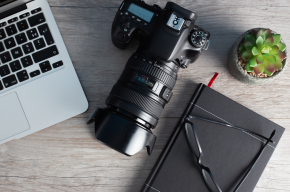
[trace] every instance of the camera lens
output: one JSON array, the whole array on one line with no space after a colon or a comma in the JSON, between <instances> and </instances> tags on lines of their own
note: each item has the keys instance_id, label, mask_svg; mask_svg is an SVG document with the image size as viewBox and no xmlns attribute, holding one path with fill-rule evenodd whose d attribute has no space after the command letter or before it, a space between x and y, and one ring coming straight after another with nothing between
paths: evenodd
<instances>
[{"instance_id":1,"label":"camera lens","mask_svg":"<svg viewBox=\"0 0 290 192\"><path fill-rule=\"evenodd\" d=\"M106 101L108 107L105 109L100 109L95 116L96 124L95 123L96 133L96 138L103 143L120 152L127 155L133 155L142 149L147 145L148 154L150 154L154 145L156 138L153 134L150 129L156 126L163 110L165 106L169 101L172 95L172 90L175 85L177 78L178 66L172 62L166 63L161 63L153 60L141 54L135 53L128 61L122 74L117 82L112 89Z\"/></svg>"}]
</instances>

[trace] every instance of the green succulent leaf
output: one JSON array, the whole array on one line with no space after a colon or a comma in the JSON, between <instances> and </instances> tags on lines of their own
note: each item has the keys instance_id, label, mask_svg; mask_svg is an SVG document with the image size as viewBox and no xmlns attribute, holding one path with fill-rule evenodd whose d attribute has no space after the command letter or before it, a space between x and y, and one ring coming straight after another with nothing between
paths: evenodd
<instances>
[{"instance_id":1,"label":"green succulent leaf","mask_svg":"<svg viewBox=\"0 0 290 192\"><path fill-rule=\"evenodd\" d=\"M264 53L269 53L269 47L265 46L266 47L262 48L261 52Z\"/></svg>"},{"instance_id":2,"label":"green succulent leaf","mask_svg":"<svg viewBox=\"0 0 290 192\"><path fill-rule=\"evenodd\" d=\"M265 32L265 39L266 39L272 36L271 30L270 29L266 29Z\"/></svg>"},{"instance_id":3,"label":"green succulent leaf","mask_svg":"<svg viewBox=\"0 0 290 192\"><path fill-rule=\"evenodd\" d=\"M256 56L252 56L254 57L251 57L249 61L249 65L252 67L256 67L258 65L256 60Z\"/></svg>"},{"instance_id":4,"label":"green succulent leaf","mask_svg":"<svg viewBox=\"0 0 290 192\"><path fill-rule=\"evenodd\" d=\"M266 71L270 73L270 74L267 75L271 75L275 72L275 68L274 63L271 63L267 61L264 61L263 66L264 64L265 70L264 72L267 74Z\"/></svg>"},{"instance_id":5,"label":"green succulent leaf","mask_svg":"<svg viewBox=\"0 0 290 192\"><path fill-rule=\"evenodd\" d=\"M263 39L263 42L266 38L265 39L265 34L263 30L262 29L258 30L258 31L256 35L256 37L257 39L260 35Z\"/></svg>"},{"instance_id":6,"label":"green succulent leaf","mask_svg":"<svg viewBox=\"0 0 290 192\"><path fill-rule=\"evenodd\" d=\"M287 57L285 53L286 52L279 51L278 54L281 60L281 62Z\"/></svg>"},{"instance_id":7,"label":"green succulent leaf","mask_svg":"<svg viewBox=\"0 0 290 192\"><path fill-rule=\"evenodd\" d=\"M276 58L276 64L278 62L282 62L282 61L279 55L278 54L273 56L277 57Z\"/></svg>"},{"instance_id":8,"label":"green succulent leaf","mask_svg":"<svg viewBox=\"0 0 290 192\"><path fill-rule=\"evenodd\" d=\"M258 55L256 59L257 64L262 64L264 61L264 56L262 55Z\"/></svg>"},{"instance_id":9,"label":"green succulent leaf","mask_svg":"<svg viewBox=\"0 0 290 192\"><path fill-rule=\"evenodd\" d=\"M260 50L262 49L263 43L263 38L260 36L259 36L256 41L257 48Z\"/></svg>"},{"instance_id":10,"label":"green succulent leaf","mask_svg":"<svg viewBox=\"0 0 290 192\"><path fill-rule=\"evenodd\" d=\"M281 40L281 35L279 34L273 34L272 36L274 40L274 41L273 45L277 45Z\"/></svg>"},{"instance_id":11,"label":"green succulent leaf","mask_svg":"<svg viewBox=\"0 0 290 192\"><path fill-rule=\"evenodd\" d=\"M273 37L269 37L265 40L265 44L269 46L272 46L274 42L274 38Z\"/></svg>"},{"instance_id":12,"label":"green succulent leaf","mask_svg":"<svg viewBox=\"0 0 290 192\"><path fill-rule=\"evenodd\" d=\"M282 69L282 65L283 66L281 62L276 62L274 65L276 70L278 70Z\"/></svg>"},{"instance_id":13,"label":"green succulent leaf","mask_svg":"<svg viewBox=\"0 0 290 192\"><path fill-rule=\"evenodd\" d=\"M268 62L269 63L273 64L276 63L276 57L272 55L264 55L264 64Z\"/></svg>"},{"instance_id":14,"label":"green succulent leaf","mask_svg":"<svg viewBox=\"0 0 290 192\"><path fill-rule=\"evenodd\" d=\"M247 51L252 52L252 47L253 49L254 45L251 41L247 41L244 43L244 47L245 47Z\"/></svg>"},{"instance_id":15,"label":"green succulent leaf","mask_svg":"<svg viewBox=\"0 0 290 192\"><path fill-rule=\"evenodd\" d=\"M249 62L246 63L246 68L247 72L251 72L255 69L254 68L250 66Z\"/></svg>"},{"instance_id":16,"label":"green succulent leaf","mask_svg":"<svg viewBox=\"0 0 290 192\"><path fill-rule=\"evenodd\" d=\"M243 44L239 47L239 51L244 51L245 50L245 46Z\"/></svg>"},{"instance_id":17,"label":"green succulent leaf","mask_svg":"<svg viewBox=\"0 0 290 192\"><path fill-rule=\"evenodd\" d=\"M278 54L279 49L280 48L276 45L271 48L273 49L269 51L270 56L271 55L275 55Z\"/></svg>"},{"instance_id":18,"label":"green succulent leaf","mask_svg":"<svg viewBox=\"0 0 290 192\"><path fill-rule=\"evenodd\" d=\"M274 75L272 74L274 73L271 73L265 69L264 72L266 74L270 76Z\"/></svg>"},{"instance_id":19,"label":"green succulent leaf","mask_svg":"<svg viewBox=\"0 0 290 192\"><path fill-rule=\"evenodd\" d=\"M256 40L254 36L250 34L245 34L245 41L247 42L248 41L252 42L253 46L254 45L256 44Z\"/></svg>"},{"instance_id":20,"label":"green succulent leaf","mask_svg":"<svg viewBox=\"0 0 290 192\"><path fill-rule=\"evenodd\" d=\"M286 45L282 43L279 42L277 45L278 46L280 51L285 51L286 47Z\"/></svg>"},{"instance_id":21,"label":"green succulent leaf","mask_svg":"<svg viewBox=\"0 0 290 192\"><path fill-rule=\"evenodd\" d=\"M261 53L258 48L254 46L252 49L252 54L255 55L260 55Z\"/></svg>"},{"instance_id":22,"label":"green succulent leaf","mask_svg":"<svg viewBox=\"0 0 290 192\"><path fill-rule=\"evenodd\" d=\"M252 56L252 53L247 51L246 49L245 51L243 51L241 55L243 59L248 61Z\"/></svg>"},{"instance_id":23,"label":"green succulent leaf","mask_svg":"<svg viewBox=\"0 0 290 192\"><path fill-rule=\"evenodd\" d=\"M256 65L258 66L254 67L254 71L256 75L259 75L263 73L265 69L264 65Z\"/></svg>"}]
</instances>

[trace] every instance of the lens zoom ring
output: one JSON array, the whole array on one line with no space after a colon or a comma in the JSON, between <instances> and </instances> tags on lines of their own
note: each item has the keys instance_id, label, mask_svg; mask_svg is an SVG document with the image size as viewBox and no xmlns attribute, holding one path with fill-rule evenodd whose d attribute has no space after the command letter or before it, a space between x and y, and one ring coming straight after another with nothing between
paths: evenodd
<instances>
[{"instance_id":1,"label":"lens zoom ring","mask_svg":"<svg viewBox=\"0 0 290 192\"><path fill-rule=\"evenodd\" d=\"M126 66L127 67L133 68L139 71L141 71L155 77L164 83L168 88L173 89L174 85L175 87L176 80L177 79L175 79L166 73L156 67L153 66L149 64L139 60L133 59L129 59L129 60Z\"/></svg>"},{"instance_id":2,"label":"lens zoom ring","mask_svg":"<svg viewBox=\"0 0 290 192\"><path fill-rule=\"evenodd\" d=\"M132 90L125 87L119 85L115 85L112 90L110 94L118 97L121 99L136 105L146 112L151 115L153 115L158 118L159 118L163 110L163 107L150 98L136 92Z\"/></svg>"}]
</instances>

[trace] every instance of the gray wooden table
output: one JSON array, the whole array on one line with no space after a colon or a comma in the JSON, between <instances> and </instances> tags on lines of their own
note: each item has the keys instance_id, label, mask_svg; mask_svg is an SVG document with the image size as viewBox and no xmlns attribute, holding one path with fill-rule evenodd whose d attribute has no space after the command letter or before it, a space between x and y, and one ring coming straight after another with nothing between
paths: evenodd
<instances>
[{"instance_id":1,"label":"gray wooden table","mask_svg":"<svg viewBox=\"0 0 290 192\"><path fill-rule=\"evenodd\" d=\"M136 192L140 190L175 126L198 82L207 84L216 71L220 74L212 88L286 128L286 132L263 174L254 192L275 192L290 191L290 99L290 70L286 69L285 73L280 78L269 84L257 86L247 86L237 81L230 75L226 64L228 51L239 35L248 29L258 27L270 28L281 34L286 43L290 47L290 33L289 29L290 21L288 14L290 10L288 0L275 1L269 0L262 1L244 0L208 0L184 0L175 2L186 8L195 12L198 16L196 24L211 32L211 44L209 49L193 64L186 70L180 70L178 81L174 89L174 95L171 101L167 106L154 133L158 137L153 154L148 157L145 149L132 157L126 157L97 142L93 135L93 125L86 125L86 120L95 107L104 107L105 100L124 67L127 60L135 50L138 44L135 40L125 52L113 46L110 35L111 25L118 7L122 1L80 0L48 0L51 8L90 104L89 110L85 113L26 137L0 145L0 191L86 191L115 192ZM146 2L152 4L157 3L163 7L167 1L164 0L151 0Z\"/></svg>"}]
</instances>

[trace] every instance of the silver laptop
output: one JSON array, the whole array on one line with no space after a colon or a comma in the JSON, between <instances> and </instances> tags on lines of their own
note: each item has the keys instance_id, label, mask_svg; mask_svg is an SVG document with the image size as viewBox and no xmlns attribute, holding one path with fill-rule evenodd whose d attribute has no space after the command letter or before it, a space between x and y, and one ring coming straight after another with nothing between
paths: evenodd
<instances>
[{"instance_id":1,"label":"silver laptop","mask_svg":"<svg viewBox=\"0 0 290 192\"><path fill-rule=\"evenodd\" d=\"M50 126L79 114L87 110L88 103L64 43L51 11L48 3L44 0L0 0L0 104L0 144L4 143L13 139L18 139Z\"/></svg>"}]
</instances>

